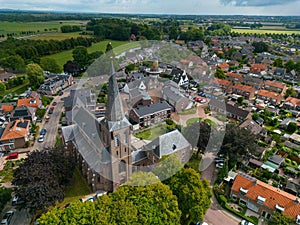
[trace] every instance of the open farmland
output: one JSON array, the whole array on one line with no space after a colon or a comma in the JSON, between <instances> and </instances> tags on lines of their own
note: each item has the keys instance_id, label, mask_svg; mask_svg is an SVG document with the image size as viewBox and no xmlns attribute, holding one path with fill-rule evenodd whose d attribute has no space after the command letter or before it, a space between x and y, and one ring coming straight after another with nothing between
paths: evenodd
<instances>
[{"instance_id":1,"label":"open farmland","mask_svg":"<svg viewBox=\"0 0 300 225\"><path fill-rule=\"evenodd\" d=\"M105 52L107 44L110 42L112 43L113 48L115 48L117 47L125 44L129 42L125 41L115 41L105 40L107 41L102 41L94 44L90 47L86 48L88 49L88 53L91 53L97 51L101 51ZM69 51L64 51L59 53L48 56L46 56L44 57L56 59L57 63L61 66L61 69L65 63L69 60L72 60L72 51L74 50L67 50ZM122 48L118 48L119 51L124 49ZM116 54L118 54L117 51ZM126 44L125 46L127 46ZM126 48L125 50L127 50Z\"/></svg>"},{"instance_id":2,"label":"open farmland","mask_svg":"<svg viewBox=\"0 0 300 225\"><path fill-rule=\"evenodd\" d=\"M254 30L248 29L231 29L232 32L242 33L251 34L255 34L253 33L260 34L264 34L268 33L275 34L285 34L290 35L294 33L295 34L300 34L300 30L278 30L272 29L274 30L268 29L252 29Z\"/></svg>"}]
</instances>

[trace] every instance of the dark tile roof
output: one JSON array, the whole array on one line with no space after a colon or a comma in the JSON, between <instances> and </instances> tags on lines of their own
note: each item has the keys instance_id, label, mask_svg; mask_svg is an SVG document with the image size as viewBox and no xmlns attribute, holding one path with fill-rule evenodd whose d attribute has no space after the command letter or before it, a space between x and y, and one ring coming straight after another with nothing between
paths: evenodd
<instances>
[{"instance_id":1,"label":"dark tile roof","mask_svg":"<svg viewBox=\"0 0 300 225\"><path fill-rule=\"evenodd\" d=\"M161 102L156 103L145 106L140 107L136 108L133 109L139 117L145 117L143 116L154 114L156 112L168 110L171 110L171 106L165 101L161 101Z\"/></svg>"}]
</instances>

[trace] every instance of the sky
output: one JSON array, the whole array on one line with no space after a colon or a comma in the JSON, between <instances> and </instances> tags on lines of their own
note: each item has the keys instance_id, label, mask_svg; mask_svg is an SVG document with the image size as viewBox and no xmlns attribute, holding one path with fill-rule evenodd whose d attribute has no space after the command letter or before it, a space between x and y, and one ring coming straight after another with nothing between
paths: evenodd
<instances>
[{"instance_id":1,"label":"sky","mask_svg":"<svg viewBox=\"0 0 300 225\"><path fill-rule=\"evenodd\" d=\"M48 1L42 0L0 0L0 8L10 9L31 10L60 11L83 12L109 13L158 14L180 14L213 15L265 15L300 16L300 0L46 0Z\"/></svg>"}]
</instances>

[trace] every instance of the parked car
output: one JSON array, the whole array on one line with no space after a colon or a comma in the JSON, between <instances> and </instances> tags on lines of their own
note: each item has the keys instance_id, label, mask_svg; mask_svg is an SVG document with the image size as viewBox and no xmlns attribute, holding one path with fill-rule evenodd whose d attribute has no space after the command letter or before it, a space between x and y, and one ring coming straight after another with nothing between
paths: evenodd
<instances>
[{"instance_id":1,"label":"parked car","mask_svg":"<svg viewBox=\"0 0 300 225\"><path fill-rule=\"evenodd\" d=\"M57 102L53 102L52 104L53 106L57 105Z\"/></svg>"},{"instance_id":2,"label":"parked car","mask_svg":"<svg viewBox=\"0 0 300 225\"><path fill-rule=\"evenodd\" d=\"M6 158L6 160L15 159L19 158L18 157L18 153L13 153L9 154Z\"/></svg>"},{"instance_id":3,"label":"parked car","mask_svg":"<svg viewBox=\"0 0 300 225\"><path fill-rule=\"evenodd\" d=\"M15 195L12 200L12 205L16 205L18 202L18 196Z\"/></svg>"},{"instance_id":4,"label":"parked car","mask_svg":"<svg viewBox=\"0 0 300 225\"><path fill-rule=\"evenodd\" d=\"M1 224L2 225L9 225L13 215L14 215L14 211L7 211L2 219Z\"/></svg>"},{"instance_id":5,"label":"parked car","mask_svg":"<svg viewBox=\"0 0 300 225\"><path fill-rule=\"evenodd\" d=\"M43 142L44 140L44 135L40 135L38 141L39 142Z\"/></svg>"},{"instance_id":6,"label":"parked car","mask_svg":"<svg viewBox=\"0 0 300 225\"><path fill-rule=\"evenodd\" d=\"M54 106L51 106L50 109L51 110L53 111L54 110Z\"/></svg>"},{"instance_id":7,"label":"parked car","mask_svg":"<svg viewBox=\"0 0 300 225\"><path fill-rule=\"evenodd\" d=\"M45 135L47 131L44 127L42 130L41 128L40 135Z\"/></svg>"},{"instance_id":8,"label":"parked car","mask_svg":"<svg viewBox=\"0 0 300 225\"><path fill-rule=\"evenodd\" d=\"M242 220L240 224L243 225L254 225L254 224L248 221L244 220Z\"/></svg>"},{"instance_id":9,"label":"parked car","mask_svg":"<svg viewBox=\"0 0 300 225\"><path fill-rule=\"evenodd\" d=\"M223 168L224 164L223 163L219 163L215 165L217 166L215 167L219 168Z\"/></svg>"},{"instance_id":10,"label":"parked car","mask_svg":"<svg viewBox=\"0 0 300 225\"><path fill-rule=\"evenodd\" d=\"M60 91L59 94L59 96L62 96L63 95L63 91Z\"/></svg>"},{"instance_id":11,"label":"parked car","mask_svg":"<svg viewBox=\"0 0 300 225\"><path fill-rule=\"evenodd\" d=\"M48 113L51 114L53 114L53 110L51 108Z\"/></svg>"}]
</instances>

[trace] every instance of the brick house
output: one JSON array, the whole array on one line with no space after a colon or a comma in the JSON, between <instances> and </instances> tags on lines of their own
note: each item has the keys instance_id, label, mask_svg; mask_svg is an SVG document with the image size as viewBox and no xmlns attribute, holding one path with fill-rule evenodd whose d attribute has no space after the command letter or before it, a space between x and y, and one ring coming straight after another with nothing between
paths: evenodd
<instances>
[{"instance_id":1,"label":"brick house","mask_svg":"<svg viewBox=\"0 0 300 225\"><path fill-rule=\"evenodd\" d=\"M28 137L29 135L29 131L30 121L28 120L18 120L10 122L9 122L5 128L1 130L0 131L0 141L1 139L0 146L0 150L10 150L24 147L26 143L29 139Z\"/></svg>"},{"instance_id":2,"label":"brick house","mask_svg":"<svg viewBox=\"0 0 300 225\"><path fill-rule=\"evenodd\" d=\"M255 90L259 90L262 89L263 85L263 80L258 78L249 76L245 76L243 79L243 84L246 85L251 86L255 88Z\"/></svg>"},{"instance_id":3,"label":"brick house","mask_svg":"<svg viewBox=\"0 0 300 225\"><path fill-rule=\"evenodd\" d=\"M229 80L224 80L216 78L215 78L213 82L213 83L217 85L217 87L221 88L223 91L228 93L231 92L232 82L228 81Z\"/></svg>"},{"instance_id":4,"label":"brick house","mask_svg":"<svg viewBox=\"0 0 300 225\"><path fill-rule=\"evenodd\" d=\"M255 73L260 73L266 71L267 71L268 67L267 69L267 65L263 64L252 64L252 66L250 68L250 72Z\"/></svg>"},{"instance_id":5,"label":"brick house","mask_svg":"<svg viewBox=\"0 0 300 225\"><path fill-rule=\"evenodd\" d=\"M299 202L298 197L281 190L254 178L244 174L238 174L236 177L232 186L230 195L232 199L236 201L240 204L245 206L252 211L253 211L263 218L270 219L272 215L276 212L281 212L285 216L289 216L294 220L296 224L300 224L300 206Z\"/></svg>"},{"instance_id":6,"label":"brick house","mask_svg":"<svg viewBox=\"0 0 300 225\"><path fill-rule=\"evenodd\" d=\"M271 91L276 92L282 95L284 95L286 91L286 84L284 83L279 82L275 81L267 80L265 83L265 89Z\"/></svg>"},{"instance_id":7,"label":"brick house","mask_svg":"<svg viewBox=\"0 0 300 225\"><path fill-rule=\"evenodd\" d=\"M179 112L186 109L190 104L191 103L189 99L182 94L178 89L170 86L165 86L163 89L163 99L164 99L173 107L174 111L178 111Z\"/></svg>"},{"instance_id":8,"label":"brick house","mask_svg":"<svg viewBox=\"0 0 300 225\"><path fill-rule=\"evenodd\" d=\"M295 110L300 111L300 99L291 97L288 97L285 101L284 106L283 104L283 108L290 110Z\"/></svg>"},{"instance_id":9,"label":"brick house","mask_svg":"<svg viewBox=\"0 0 300 225\"><path fill-rule=\"evenodd\" d=\"M142 127L147 126L151 126L149 125L164 121L168 118L170 118L171 112L171 107L166 101L162 101L160 102L143 106L132 109L129 114L129 118L136 123L137 123Z\"/></svg>"},{"instance_id":10,"label":"brick house","mask_svg":"<svg viewBox=\"0 0 300 225\"><path fill-rule=\"evenodd\" d=\"M232 93L238 94L239 95L244 96L244 98L248 100L249 99L255 98L254 97L255 93L255 89L253 87L241 84L237 84L232 87Z\"/></svg>"},{"instance_id":11,"label":"brick house","mask_svg":"<svg viewBox=\"0 0 300 225\"><path fill-rule=\"evenodd\" d=\"M42 105L42 103L38 97L36 98L26 98L18 99L17 103L17 107L24 106L33 107L31 108L36 108L36 109L41 107Z\"/></svg>"},{"instance_id":12,"label":"brick house","mask_svg":"<svg viewBox=\"0 0 300 225\"><path fill-rule=\"evenodd\" d=\"M228 71L230 66L228 65L230 64L224 63L220 64L217 66L224 71Z\"/></svg>"},{"instance_id":13,"label":"brick house","mask_svg":"<svg viewBox=\"0 0 300 225\"><path fill-rule=\"evenodd\" d=\"M265 101L269 101L273 104L275 105L279 105L281 103L282 97L280 94L273 92L265 90L259 90L257 93L257 99L260 99Z\"/></svg>"},{"instance_id":14,"label":"brick house","mask_svg":"<svg viewBox=\"0 0 300 225\"><path fill-rule=\"evenodd\" d=\"M227 72L226 75L226 79L232 82L237 83L241 83L243 80L243 76L240 74L229 72Z\"/></svg>"}]
</instances>

